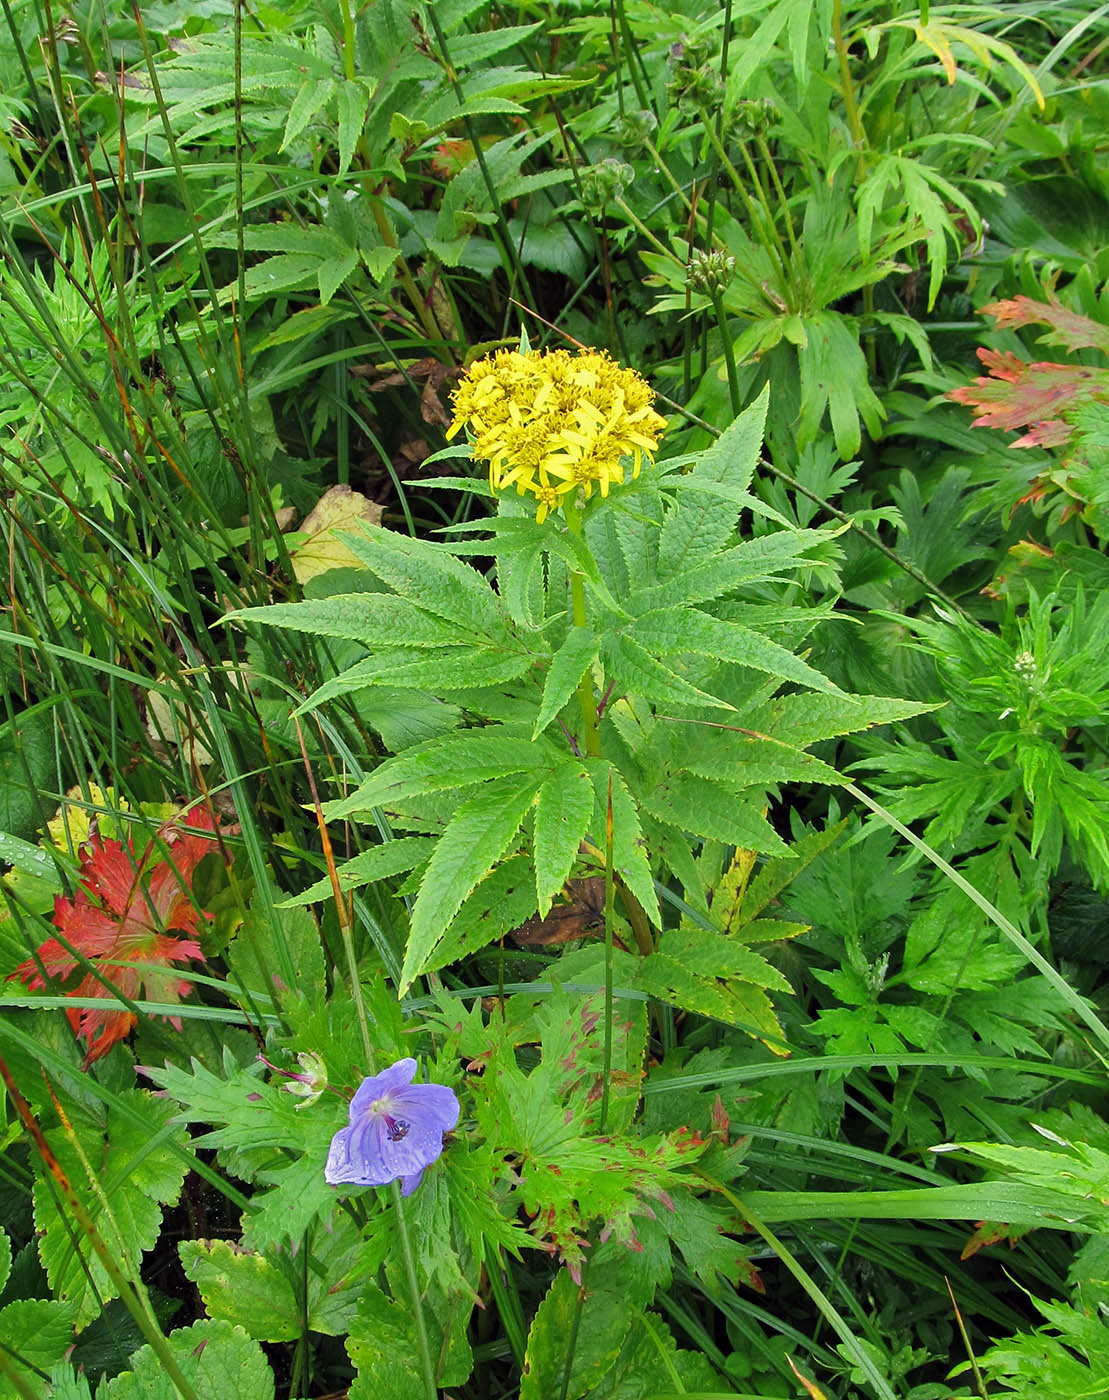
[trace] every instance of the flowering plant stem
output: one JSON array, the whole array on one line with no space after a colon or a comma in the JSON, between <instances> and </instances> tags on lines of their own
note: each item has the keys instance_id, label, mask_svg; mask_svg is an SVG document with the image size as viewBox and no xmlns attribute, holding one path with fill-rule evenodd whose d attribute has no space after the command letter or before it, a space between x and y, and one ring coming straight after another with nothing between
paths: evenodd
<instances>
[{"instance_id":1,"label":"flowering plant stem","mask_svg":"<svg viewBox=\"0 0 1109 1400\"><path fill-rule=\"evenodd\" d=\"M852 78L848 45L844 38L843 27L842 0L834 0L832 22L832 36L840 70L842 94L844 98L849 129L854 143L860 150L859 163L860 178L864 165L863 151L867 144L866 133L862 123L855 86Z\"/></svg>"},{"instance_id":2,"label":"flowering plant stem","mask_svg":"<svg viewBox=\"0 0 1109 1400\"><path fill-rule=\"evenodd\" d=\"M591 674L588 668L580 681L577 690L583 725L583 750L585 754L596 757L600 754L598 735L598 715ZM570 577L571 598L573 622L576 627L585 628L587 623L583 576L578 572L572 571ZM565 509L568 530L580 539L582 522L580 508L575 504L566 504Z\"/></svg>"},{"instance_id":3,"label":"flowering plant stem","mask_svg":"<svg viewBox=\"0 0 1109 1400\"><path fill-rule=\"evenodd\" d=\"M728 379L730 402L733 414L737 416L741 412L742 404L733 344L728 327L727 315L720 290L715 290L710 293L720 333Z\"/></svg>"},{"instance_id":4,"label":"flowering plant stem","mask_svg":"<svg viewBox=\"0 0 1109 1400\"><path fill-rule=\"evenodd\" d=\"M374 1065L374 1054L362 992L353 940L351 915L349 905L340 888L334 857L303 735L298 721L293 717L320 834L322 848L331 881L334 902L346 959L353 1001L360 1030L367 1069L372 1072Z\"/></svg>"},{"instance_id":5,"label":"flowering plant stem","mask_svg":"<svg viewBox=\"0 0 1109 1400\"><path fill-rule=\"evenodd\" d=\"M0 1073L16 1112L35 1145L41 1160L70 1212L80 1235L86 1238L103 1266L119 1297L183 1400L200 1400L195 1390L182 1373L156 1321L148 1310L149 1304L123 1270L97 1228L93 1219L78 1196L48 1143L33 1113L17 1087L6 1062L0 1056Z\"/></svg>"},{"instance_id":6,"label":"flowering plant stem","mask_svg":"<svg viewBox=\"0 0 1109 1400\"><path fill-rule=\"evenodd\" d=\"M442 342L443 334L428 304L420 292L405 258L398 252L396 263L399 281L418 320L433 345ZM342 43L345 79L352 83L356 76L355 53L355 15L349 0L342 0L341 9L343 37ZM365 194L383 245L394 249L398 248L397 239L380 198L373 188L372 179L367 175ZM358 151L365 170L372 173L375 164L363 134L358 139Z\"/></svg>"},{"instance_id":7,"label":"flowering plant stem","mask_svg":"<svg viewBox=\"0 0 1109 1400\"><path fill-rule=\"evenodd\" d=\"M604 988L605 1004L602 1090L598 1124L598 1131L601 1136L606 1132L609 1100L612 1054L613 990L613 955L614 879L613 856L614 833L612 809L612 777L610 772L606 818L604 926L605 934L605 975Z\"/></svg>"},{"instance_id":8,"label":"flowering plant stem","mask_svg":"<svg viewBox=\"0 0 1109 1400\"><path fill-rule=\"evenodd\" d=\"M756 178L754 182L762 199L762 209L755 203L748 193L743 181L706 116L705 133L745 207L753 229L759 230L766 251L778 261L785 284L792 287L793 283L791 268L760 182ZM744 155L749 159L749 155L743 146Z\"/></svg>"},{"instance_id":9,"label":"flowering plant stem","mask_svg":"<svg viewBox=\"0 0 1109 1400\"><path fill-rule=\"evenodd\" d=\"M417 1336L417 1341L427 1400L437 1400L438 1393L423 1313L421 1298L414 1259L405 1216L400 1181L395 1179L391 1184L394 1212L412 1303Z\"/></svg>"}]
</instances>

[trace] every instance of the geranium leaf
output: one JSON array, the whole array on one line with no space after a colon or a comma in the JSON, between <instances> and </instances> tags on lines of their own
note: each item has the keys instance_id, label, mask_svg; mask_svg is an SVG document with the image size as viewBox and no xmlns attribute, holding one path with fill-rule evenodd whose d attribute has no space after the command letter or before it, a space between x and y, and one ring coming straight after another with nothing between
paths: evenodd
<instances>
[{"instance_id":1,"label":"geranium leaf","mask_svg":"<svg viewBox=\"0 0 1109 1400\"><path fill-rule=\"evenodd\" d=\"M242 1329L222 1320L205 1320L171 1332L166 1341L185 1378L200 1396L217 1395L223 1400L274 1400L274 1376L260 1346ZM105 1400L179 1400L177 1388L162 1366L161 1358L146 1344L131 1358L128 1369L107 1382L97 1394Z\"/></svg>"}]
</instances>

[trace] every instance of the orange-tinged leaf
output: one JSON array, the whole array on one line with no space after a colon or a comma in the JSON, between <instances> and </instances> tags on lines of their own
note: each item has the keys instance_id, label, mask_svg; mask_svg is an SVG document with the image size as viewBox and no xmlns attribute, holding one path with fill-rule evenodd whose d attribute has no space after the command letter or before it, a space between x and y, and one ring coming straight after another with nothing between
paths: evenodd
<instances>
[{"instance_id":1,"label":"orange-tinged leaf","mask_svg":"<svg viewBox=\"0 0 1109 1400\"><path fill-rule=\"evenodd\" d=\"M980 1221L975 1231L968 1239L959 1257L964 1261L970 1258L981 1249L1004 1241L1008 1242L1010 1249L1014 1248L1019 1240L1031 1227L1014 1227L1005 1222Z\"/></svg>"},{"instance_id":2,"label":"orange-tinged leaf","mask_svg":"<svg viewBox=\"0 0 1109 1400\"><path fill-rule=\"evenodd\" d=\"M813 1382L804 1377L794 1363L791 1357L787 1354L786 1358L789 1365L794 1374L812 1400L828 1400L827 1394Z\"/></svg>"},{"instance_id":3,"label":"orange-tinged leaf","mask_svg":"<svg viewBox=\"0 0 1109 1400\"><path fill-rule=\"evenodd\" d=\"M1109 372L1082 365L1068 365L1051 362L1026 363L1010 352L990 350L980 347L976 353L990 374L950 392L949 398L982 411L971 425L1014 431L1025 427L1029 430L1012 445L1016 447L1046 447L1062 445L1071 437L1072 428L1065 415L1075 405L1098 395L1109 393Z\"/></svg>"},{"instance_id":4,"label":"orange-tinged leaf","mask_svg":"<svg viewBox=\"0 0 1109 1400\"><path fill-rule=\"evenodd\" d=\"M1097 348L1109 354L1109 327L1071 310L1055 299L1046 303L1021 295L1013 298L991 303L981 308L981 313L995 318L997 328L1018 328L1030 325L1047 325L1052 332L1041 338L1045 343L1062 345L1072 351L1087 348Z\"/></svg>"}]
</instances>

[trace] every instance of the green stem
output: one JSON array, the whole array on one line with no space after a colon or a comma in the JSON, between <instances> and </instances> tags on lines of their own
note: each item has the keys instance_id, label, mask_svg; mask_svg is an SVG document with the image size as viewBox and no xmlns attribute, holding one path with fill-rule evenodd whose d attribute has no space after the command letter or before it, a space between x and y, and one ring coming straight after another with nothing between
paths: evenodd
<instances>
[{"instance_id":1,"label":"green stem","mask_svg":"<svg viewBox=\"0 0 1109 1400\"><path fill-rule=\"evenodd\" d=\"M848 125L854 142L861 152L867 143L866 137L859 110L856 92L850 69L850 58L843 34L842 15L842 0L834 0L833 9L832 34L840 69L842 92L846 106Z\"/></svg>"},{"instance_id":2,"label":"green stem","mask_svg":"<svg viewBox=\"0 0 1109 1400\"><path fill-rule=\"evenodd\" d=\"M399 250L399 244L380 196L367 189L367 199L379 235L384 246L398 250L395 265L398 279L413 310L432 343L437 344L443 341L443 333L416 282L404 256ZM364 162L369 165L369 158L364 139L360 138L359 147Z\"/></svg>"},{"instance_id":3,"label":"green stem","mask_svg":"<svg viewBox=\"0 0 1109 1400\"><path fill-rule=\"evenodd\" d=\"M352 996L360 1029L367 1072L373 1073L374 1059L372 1041L370 1036L353 941L351 916L339 886L329 835L323 815L312 769L299 722L294 715L295 725L316 818L325 860L332 883L333 896L346 958Z\"/></svg>"},{"instance_id":4,"label":"green stem","mask_svg":"<svg viewBox=\"0 0 1109 1400\"><path fill-rule=\"evenodd\" d=\"M79 1198L49 1146L33 1114L17 1087L6 1062L0 1057L0 1072L16 1111L37 1148L44 1165L65 1201L78 1229L85 1237L101 1262L119 1297L132 1316L139 1330L157 1357L163 1369L183 1400L200 1400L195 1390L185 1377L157 1324L151 1320L138 1295L116 1261L115 1256L97 1229L94 1220Z\"/></svg>"},{"instance_id":5,"label":"green stem","mask_svg":"<svg viewBox=\"0 0 1109 1400\"><path fill-rule=\"evenodd\" d=\"M502 201L491 174L477 130L472 118L466 112L466 96L450 58L446 37L439 18L436 5L432 4L426 10L435 33L445 74L464 114L462 120L495 215L504 250L504 261L510 265L506 270L511 273L511 290L520 289L530 308L537 308L538 303L530 285L524 266L518 254L512 259L514 244L505 215Z\"/></svg>"},{"instance_id":6,"label":"green stem","mask_svg":"<svg viewBox=\"0 0 1109 1400\"><path fill-rule=\"evenodd\" d=\"M651 157L658 171L667 181L688 213L693 214L693 203L667 164L665 159L650 138L646 137L643 141L644 147ZM707 227L707 222L702 214L697 216L700 225Z\"/></svg>"},{"instance_id":7,"label":"green stem","mask_svg":"<svg viewBox=\"0 0 1109 1400\"><path fill-rule=\"evenodd\" d=\"M614 830L612 807L612 778L610 770L606 818L605 875L605 985L604 990L605 1006L602 1090L599 1117L599 1132L602 1136L606 1131L609 1101L612 1055L613 989L613 928L615 883L613 854Z\"/></svg>"},{"instance_id":8,"label":"green stem","mask_svg":"<svg viewBox=\"0 0 1109 1400\"><path fill-rule=\"evenodd\" d=\"M392 1185L393 1205L412 1304L425 1391L427 1400L437 1400L438 1392L423 1313L414 1257L408 1232L399 1180L393 1180Z\"/></svg>"},{"instance_id":9,"label":"green stem","mask_svg":"<svg viewBox=\"0 0 1109 1400\"><path fill-rule=\"evenodd\" d=\"M756 137L760 152L768 168L781 209L786 231L794 261L799 265L800 251L789 203L778 173L776 165L764 135L760 132Z\"/></svg>"},{"instance_id":10,"label":"green stem","mask_svg":"<svg viewBox=\"0 0 1109 1400\"><path fill-rule=\"evenodd\" d=\"M354 56L355 40L354 17L349 0L341 0L341 5L343 28L343 57L345 78L349 81L353 81L355 77L355 60Z\"/></svg>"},{"instance_id":11,"label":"green stem","mask_svg":"<svg viewBox=\"0 0 1109 1400\"><path fill-rule=\"evenodd\" d=\"M399 282L423 329L434 345L443 341L443 333L420 291L405 258L399 252L395 265ZM356 78L355 56L355 29L354 14L349 0L341 0L344 74L348 82ZM398 243L379 196L370 187L367 179L366 195L382 244L392 249L399 249ZM363 134L358 141L359 156L367 172L374 167Z\"/></svg>"},{"instance_id":12,"label":"green stem","mask_svg":"<svg viewBox=\"0 0 1109 1400\"><path fill-rule=\"evenodd\" d=\"M618 35L618 22L614 0L610 0L610 21L611 25L609 39L613 60L615 85L618 108L621 119L625 116L621 63L620 47Z\"/></svg>"},{"instance_id":13,"label":"green stem","mask_svg":"<svg viewBox=\"0 0 1109 1400\"><path fill-rule=\"evenodd\" d=\"M727 318L721 293L717 290L713 290L711 296L722 340L723 350L727 372L732 413L738 417L742 407L733 345L728 328Z\"/></svg>"},{"instance_id":14,"label":"green stem","mask_svg":"<svg viewBox=\"0 0 1109 1400\"><path fill-rule=\"evenodd\" d=\"M598 735L598 715L592 680L591 669L587 668L578 684L577 691L582 716L584 753L597 758L600 754ZM572 614L574 626L586 629L587 623L583 576L577 570L571 571L570 579ZM581 512L577 505L567 505L564 509L569 532L580 538L582 531Z\"/></svg>"},{"instance_id":15,"label":"green stem","mask_svg":"<svg viewBox=\"0 0 1109 1400\"><path fill-rule=\"evenodd\" d=\"M871 335L865 339L864 351L869 375L873 378L877 371L877 342L875 336ZM863 314L864 319L872 319L875 308L875 297L873 283L862 288Z\"/></svg>"},{"instance_id":16,"label":"green stem","mask_svg":"<svg viewBox=\"0 0 1109 1400\"><path fill-rule=\"evenodd\" d=\"M633 893L614 871L613 876L614 887L619 891L624 909L628 917L639 953L645 957L656 951L649 921L643 908ZM582 852L597 862L603 858L599 849L587 840L582 844Z\"/></svg>"},{"instance_id":17,"label":"green stem","mask_svg":"<svg viewBox=\"0 0 1109 1400\"><path fill-rule=\"evenodd\" d=\"M639 217L622 198L617 198L615 202L617 206L625 216L652 245L661 254L676 261L672 252L652 231Z\"/></svg>"},{"instance_id":18,"label":"green stem","mask_svg":"<svg viewBox=\"0 0 1109 1400\"><path fill-rule=\"evenodd\" d=\"M617 16L621 34L627 51L629 68L640 109L650 110L650 101L640 69L643 60L627 19L623 0L615 0Z\"/></svg>"},{"instance_id":19,"label":"green stem","mask_svg":"<svg viewBox=\"0 0 1109 1400\"><path fill-rule=\"evenodd\" d=\"M789 268L779 236L767 209L762 209L753 201L744 186L743 180L728 156L716 133L706 121L705 129L711 145L719 158L742 201L751 224L752 232L756 232L769 253L776 253L784 283L789 283Z\"/></svg>"},{"instance_id":20,"label":"green stem","mask_svg":"<svg viewBox=\"0 0 1109 1400\"><path fill-rule=\"evenodd\" d=\"M759 174L757 166L752 158L745 141L739 141L739 148L752 183L758 194L758 198L764 215L765 226L777 250L783 268L789 269L790 260L776 222L765 187Z\"/></svg>"}]
</instances>

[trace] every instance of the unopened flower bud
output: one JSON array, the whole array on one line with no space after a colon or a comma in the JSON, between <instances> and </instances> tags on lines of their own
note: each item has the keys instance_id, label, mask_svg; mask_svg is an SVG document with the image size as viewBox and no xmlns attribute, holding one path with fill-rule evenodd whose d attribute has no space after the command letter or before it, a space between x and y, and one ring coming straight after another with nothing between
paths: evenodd
<instances>
[{"instance_id":1,"label":"unopened flower bud","mask_svg":"<svg viewBox=\"0 0 1109 1400\"><path fill-rule=\"evenodd\" d=\"M711 296L719 295L731 282L737 265L736 259L722 250L715 249L710 251L694 250L691 255L687 275L687 282L692 290L704 292Z\"/></svg>"},{"instance_id":2,"label":"unopened flower bud","mask_svg":"<svg viewBox=\"0 0 1109 1400\"><path fill-rule=\"evenodd\" d=\"M644 109L627 112L620 121L617 131L617 139L622 146L633 148L641 147L652 137L658 125L657 119L651 111Z\"/></svg>"},{"instance_id":3,"label":"unopened flower bud","mask_svg":"<svg viewBox=\"0 0 1109 1400\"><path fill-rule=\"evenodd\" d=\"M321 1057L313 1052L298 1052L297 1058L303 1073L290 1078L284 1086L287 1092L302 1100L296 1108L302 1108L314 1103L322 1094L328 1085L326 1069Z\"/></svg>"},{"instance_id":4,"label":"unopened flower bud","mask_svg":"<svg viewBox=\"0 0 1109 1400\"><path fill-rule=\"evenodd\" d=\"M589 213L597 215L614 202L621 198L634 179L634 171L631 166L615 158L607 158L581 172L582 203Z\"/></svg>"},{"instance_id":5,"label":"unopened flower bud","mask_svg":"<svg viewBox=\"0 0 1109 1400\"><path fill-rule=\"evenodd\" d=\"M779 120L776 105L770 97L760 99L742 99L738 101L731 115L733 124L737 132L741 134L762 135Z\"/></svg>"},{"instance_id":6,"label":"unopened flower bud","mask_svg":"<svg viewBox=\"0 0 1109 1400\"><path fill-rule=\"evenodd\" d=\"M328 1087L326 1069L322 1058L314 1052L298 1052L297 1056L302 1072L298 1074L281 1068L262 1055L258 1055L258 1059L276 1073L284 1077L286 1081L281 1087L301 1100L297 1108L307 1107L316 1101Z\"/></svg>"}]
</instances>

